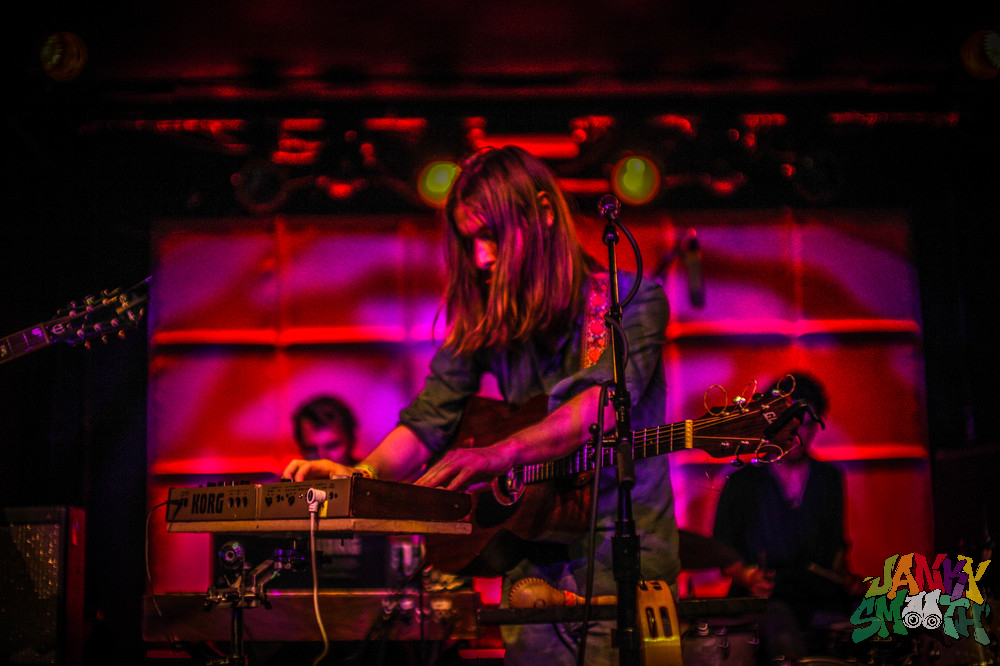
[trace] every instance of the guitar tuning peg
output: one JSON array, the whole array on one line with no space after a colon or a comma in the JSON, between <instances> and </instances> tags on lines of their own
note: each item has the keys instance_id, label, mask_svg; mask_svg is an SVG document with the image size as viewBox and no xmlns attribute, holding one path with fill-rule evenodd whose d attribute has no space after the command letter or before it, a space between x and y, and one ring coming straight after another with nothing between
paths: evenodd
<instances>
[{"instance_id":1,"label":"guitar tuning peg","mask_svg":"<svg viewBox=\"0 0 1000 666\"><path fill-rule=\"evenodd\" d=\"M731 463L733 467L740 468L746 464L739 458L739 454L735 456Z\"/></svg>"}]
</instances>

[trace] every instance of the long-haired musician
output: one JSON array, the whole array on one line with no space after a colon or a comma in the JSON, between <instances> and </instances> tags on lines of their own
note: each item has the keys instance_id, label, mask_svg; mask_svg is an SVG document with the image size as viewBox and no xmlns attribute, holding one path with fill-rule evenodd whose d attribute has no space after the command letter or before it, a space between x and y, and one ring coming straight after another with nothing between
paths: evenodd
<instances>
[{"instance_id":1,"label":"long-haired musician","mask_svg":"<svg viewBox=\"0 0 1000 666\"><path fill-rule=\"evenodd\" d=\"M386 480L410 480L416 484L466 490L516 466L554 460L572 453L590 438L589 426L597 420L601 385L613 379L612 356L602 317L608 305L608 275L580 246L571 211L551 170L524 150L511 146L477 152L464 162L444 208L444 233L447 274L443 305L448 324L448 335L432 359L424 387L400 414L399 423L361 464L351 469L328 460L292 460L282 474L297 481L358 472ZM661 285L645 280L622 314L629 352L626 379L632 402L632 422L635 429L663 424L666 389L662 354L669 308ZM677 532L667 458L663 456L639 462L632 496L644 578L673 582L678 575ZM549 415L538 423L483 448L449 448L469 397L479 393L483 374L492 373L507 404L520 405L540 394L548 395ZM583 534L569 545L536 544L506 576L505 584L526 576L539 576L556 587L584 594L587 544ZM575 626L526 625L503 628L507 663L575 664ZM618 494L610 468L599 495L599 528L594 595L615 594L610 543ZM590 629L587 649L588 663L612 663L611 622ZM627 294L636 276L619 274L619 290ZM605 424L614 425L613 410L607 409Z\"/></svg>"}]
</instances>

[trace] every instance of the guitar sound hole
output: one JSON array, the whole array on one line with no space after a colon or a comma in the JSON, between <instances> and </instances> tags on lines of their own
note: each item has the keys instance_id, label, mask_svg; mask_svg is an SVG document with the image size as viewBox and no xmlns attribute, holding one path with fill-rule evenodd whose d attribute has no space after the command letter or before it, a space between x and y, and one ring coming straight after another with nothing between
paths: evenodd
<instances>
[{"instance_id":1,"label":"guitar sound hole","mask_svg":"<svg viewBox=\"0 0 1000 666\"><path fill-rule=\"evenodd\" d=\"M497 477L494 481L492 485L493 496L499 504L506 505L512 505L517 502L523 492L523 483L520 476L513 471L502 477Z\"/></svg>"},{"instance_id":2,"label":"guitar sound hole","mask_svg":"<svg viewBox=\"0 0 1000 666\"><path fill-rule=\"evenodd\" d=\"M517 511L516 501L510 503L498 501L494 494L485 492L480 495L475 507L475 523L482 528L490 528L500 526L512 518Z\"/></svg>"}]
</instances>

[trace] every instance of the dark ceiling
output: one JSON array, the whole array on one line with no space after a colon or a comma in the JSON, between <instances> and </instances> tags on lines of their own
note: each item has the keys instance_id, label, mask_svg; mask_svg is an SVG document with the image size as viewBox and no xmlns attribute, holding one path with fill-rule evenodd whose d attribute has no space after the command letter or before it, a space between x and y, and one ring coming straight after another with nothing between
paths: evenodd
<instances>
[{"instance_id":1,"label":"dark ceiling","mask_svg":"<svg viewBox=\"0 0 1000 666\"><path fill-rule=\"evenodd\" d=\"M906 205L940 174L952 179L956 166L996 155L1000 80L972 77L961 59L962 45L975 33L1000 27L1000 2L888 3L868 0L656 1L375 2L371 1L112 1L97 3L31 3L20 7L24 16L4 23L4 77L12 94L4 106L5 200L18 217L75 234L94 228L141 234L150 219L176 214L214 216L247 213L234 198L233 175L252 158L273 152L277 118L320 117L326 122L323 136L305 136L323 143L323 157L305 178L374 178L342 138L369 117L414 116L430 119L428 134L458 158L468 149L461 123L470 116L485 116L491 131L568 135L570 120L586 114L608 114L619 121L613 149L588 155L592 165L568 164L561 175L592 175L638 138L669 158L664 166L685 183L740 178L777 187L736 189L740 195L723 201L689 186L659 197L667 206L866 205ZM45 73L39 53L48 35L77 34L88 54L79 71L57 79ZM745 113L787 115L787 125L752 144L733 144L731 131ZM134 122L207 118L244 120L233 143L223 145L205 129ZM694 137L650 136L649 117L688 113L703 120ZM375 139L384 170L418 159L412 140L381 135ZM327 213L347 207L313 188L289 204L288 212ZM778 174L789 159L821 189L798 199ZM349 203L382 209L394 201L382 195ZM843 196L833 200L824 189L837 178ZM832 123L832 113L847 113L848 122ZM393 156L399 145L411 152Z\"/></svg>"},{"instance_id":2,"label":"dark ceiling","mask_svg":"<svg viewBox=\"0 0 1000 666\"><path fill-rule=\"evenodd\" d=\"M368 97L509 94L512 86L519 95L582 93L596 97L659 91L682 97L690 94L854 91L873 94L948 92L977 86L963 69L959 55L963 42L977 31L1000 26L1000 3L962 0L945 4L890 3L861 0L806 2L799 0L733 1L531 2L430 2L302 1L116 2L36 4L26 7L28 19L7 22L8 44L17 45L20 78L38 93L38 47L48 34L65 30L81 36L90 57L78 80L70 84L121 102L150 105L194 97L222 99L243 93L258 100L297 99L333 94Z\"/></svg>"},{"instance_id":3,"label":"dark ceiling","mask_svg":"<svg viewBox=\"0 0 1000 666\"><path fill-rule=\"evenodd\" d=\"M66 227L65 211L38 211L59 202L95 218L94 223L144 227L149 218L177 214L214 215L246 213L234 200L233 175L253 157L273 154L277 118L323 117L325 135L304 137L323 143L323 157L305 177L343 180L374 177L360 165L357 146L343 146L343 137L371 117L424 116L437 143L456 157L468 149L462 121L484 116L491 132L568 134L572 118L603 113L618 120L617 151L636 145L627 123L651 149L670 156L666 169L686 183L743 178L754 184L778 177L778 188L720 201L693 187L660 199L668 205L897 204L923 188L931 172L965 160L970 146L982 156L996 154L1000 80L973 77L961 59L962 46L975 33L1000 27L1000 2L956 1L943 5L821 0L706 1L513 2L219 1L113 1L98 3L35 3L23 6L24 18L4 22L5 76L13 100L4 105L8 204ZM78 35L88 54L79 71L58 78L45 73L39 53L48 36L57 33ZM853 180L836 202L824 191L794 200L778 174L791 159L801 174L831 182L824 170L850 171ZM785 115L788 124L753 144L735 144L728 138L746 113ZM696 137L650 136L649 117L689 113L701 120ZM204 128L134 122L210 118L245 120L226 146ZM386 170L418 158L408 137L384 137L375 140ZM312 191L288 212L331 212L344 203ZM595 151L591 166L607 171L614 150ZM560 175L595 175L574 163ZM847 113L847 123L830 121L833 113ZM370 206L383 207L392 199L379 196ZM411 152L394 156L399 145Z\"/></svg>"}]
</instances>

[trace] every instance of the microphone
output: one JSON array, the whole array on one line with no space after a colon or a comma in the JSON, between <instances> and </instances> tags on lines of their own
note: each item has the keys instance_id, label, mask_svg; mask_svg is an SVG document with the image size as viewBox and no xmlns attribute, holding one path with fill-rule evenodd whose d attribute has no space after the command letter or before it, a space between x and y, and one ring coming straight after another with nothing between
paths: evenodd
<instances>
[{"instance_id":1,"label":"microphone","mask_svg":"<svg viewBox=\"0 0 1000 666\"><path fill-rule=\"evenodd\" d=\"M702 261L700 245L695 230L690 227L685 238L681 243L681 255L685 265L688 277L689 297L692 306L702 308L705 304L705 295L702 271Z\"/></svg>"},{"instance_id":2,"label":"microphone","mask_svg":"<svg viewBox=\"0 0 1000 666\"><path fill-rule=\"evenodd\" d=\"M620 209L620 202L613 194L605 194L600 200L598 204L598 209L601 215L610 219L613 220L617 219Z\"/></svg>"}]
</instances>

